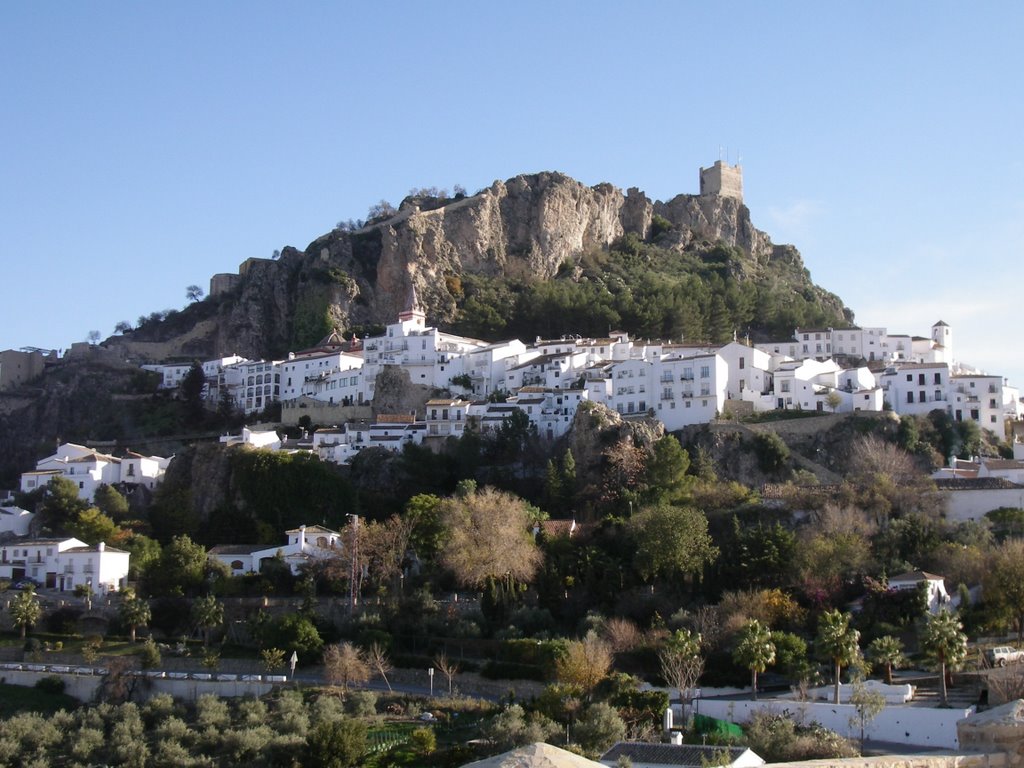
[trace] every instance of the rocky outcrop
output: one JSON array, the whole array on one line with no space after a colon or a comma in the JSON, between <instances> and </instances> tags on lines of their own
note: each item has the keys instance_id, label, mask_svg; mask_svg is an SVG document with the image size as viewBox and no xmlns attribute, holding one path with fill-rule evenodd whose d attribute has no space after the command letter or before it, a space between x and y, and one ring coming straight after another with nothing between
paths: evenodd
<instances>
[{"instance_id":1,"label":"rocky outcrop","mask_svg":"<svg viewBox=\"0 0 1024 768\"><path fill-rule=\"evenodd\" d=\"M165 319L106 342L132 360L165 360L173 358L208 358L224 354L271 358L307 346L333 328L346 330L388 323L405 307L412 287L432 322L444 326L456 319L458 294L449 284L464 275L475 274L519 280L551 280L565 264L575 264L586 251L606 248L625 235L649 238L656 216L671 224L671 233L658 243L675 249L706 248L721 243L744 255L729 266L734 272L754 275L771 265L774 274L793 282L797 291L815 295L832 309L843 309L838 299L814 287L796 249L777 245L753 226L748 208L738 199L718 196L679 195L667 202L654 202L635 187L624 193L608 183L589 187L560 173L543 172L496 182L472 196L449 199L409 197L394 214L376 219L358 231L335 230L312 242L304 251L286 247L278 260L252 259L246 262L234 291L209 298Z\"/></svg>"}]
</instances>

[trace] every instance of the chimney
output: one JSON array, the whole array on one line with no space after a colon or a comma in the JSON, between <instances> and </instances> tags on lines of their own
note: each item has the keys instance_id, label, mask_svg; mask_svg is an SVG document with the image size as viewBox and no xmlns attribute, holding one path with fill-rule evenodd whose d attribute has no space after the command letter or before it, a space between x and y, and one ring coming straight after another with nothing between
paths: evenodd
<instances>
[{"instance_id":1,"label":"chimney","mask_svg":"<svg viewBox=\"0 0 1024 768\"><path fill-rule=\"evenodd\" d=\"M299 529L299 539L300 551L304 551L306 547L306 525L302 524Z\"/></svg>"},{"instance_id":2,"label":"chimney","mask_svg":"<svg viewBox=\"0 0 1024 768\"><path fill-rule=\"evenodd\" d=\"M102 554L105 550L105 542L101 541L102 542L99 542L97 546L97 551Z\"/></svg>"}]
</instances>

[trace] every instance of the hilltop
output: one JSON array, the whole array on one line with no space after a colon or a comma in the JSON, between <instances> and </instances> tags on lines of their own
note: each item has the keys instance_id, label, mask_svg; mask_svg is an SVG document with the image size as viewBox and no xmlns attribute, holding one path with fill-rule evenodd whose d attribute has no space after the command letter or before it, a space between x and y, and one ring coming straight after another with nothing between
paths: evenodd
<instances>
[{"instance_id":1,"label":"hilltop","mask_svg":"<svg viewBox=\"0 0 1024 768\"><path fill-rule=\"evenodd\" d=\"M413 288L432 324L490 339L511 335L606 332L611 324L637 335L670 334L712 340L742 332L757 338L809 324L846 325L853 316L838 297L814 285L795 247L773 244L769 236L753 226L749 210L738 197L720 194L680 194L667 202L653 201L635 187L624 193L608 183L590 187L559 173L545 172L499 181L471 196L416 195L405 198L397 210L378 206L378 216L355 227L341 226L311 242L303 251L287 246L277 259L249 259L234 276L217 276L209 297L179 312L152 315L133 329L104 343L135 360L208 358L234 353L253 358L274 358L311 344L332 330L359 334L390 320L404 307Z\"/></svg>"}]
</instances>

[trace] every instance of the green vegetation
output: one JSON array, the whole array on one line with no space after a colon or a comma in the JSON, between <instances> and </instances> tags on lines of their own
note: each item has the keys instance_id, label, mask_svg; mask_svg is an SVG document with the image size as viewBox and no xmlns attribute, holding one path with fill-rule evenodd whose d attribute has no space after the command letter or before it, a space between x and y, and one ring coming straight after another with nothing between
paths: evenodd
<instances>
[{"instance_id":1,"label":"green vegetation","mask_svg":"<svg viewBox=\"0 0 1024 768\"><path fill-rule=\"evenodd\" d=\"M845 325L837 298L815 292L805 274L795 276L776 271L786 267L756 267L743 251L720 244L701 244L698 248L681 252L642 241L630 233L607 250L594 250L581 256L578 275L567 269L551 280L534 282L463 274L458 293L452 294L460 309L454 331L480 337L556 338L568 332L600 337L611 327L624 329L641 338L729 341L736 330L758 332L767 337L784 337L796 327ZM672 229L667 221L658 217L652 224L652 240Z\"/></svg>"}]
</instances>

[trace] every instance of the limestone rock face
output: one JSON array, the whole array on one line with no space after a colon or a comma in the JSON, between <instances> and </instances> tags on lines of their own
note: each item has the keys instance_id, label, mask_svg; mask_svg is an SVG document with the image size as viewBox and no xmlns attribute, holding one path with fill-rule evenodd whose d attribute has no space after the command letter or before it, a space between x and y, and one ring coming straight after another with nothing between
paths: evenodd
<instances>
[{"instance_id":1,"label":"limestone rock face","mask_svg":"<svg viewBox=\"0 0 1024 768\"><path fill-rule=\"evenodd\" d=\"M273 359L309 344L332 327L342 329L391 322L407 304L412 287L432 323L443 325L456 319L456 298L447 283L463 275L476 274L514 279L551 279L566 264L573 265L585 251L607 247L626 234L648 238L655 215L673 224L670 247L681 248L719 243L745 251L744 270L757 270L771 263L802 286L811 284L798 252L790 246L777 246L752 224L748 208L738 199L713 195L679 195L667 202L653 202L637 187L624 192L607 183L589 187L558 172L542 172L499 181L471 196L449 199L410 197L393 214L354 231L335 230L315 240L303 251L286 247L278 260L252 259L246 262L234 291L209 298L163 320L106 342L134 361L185 358L205 359L230 354Z\"/></svg>"}]
</instances>

